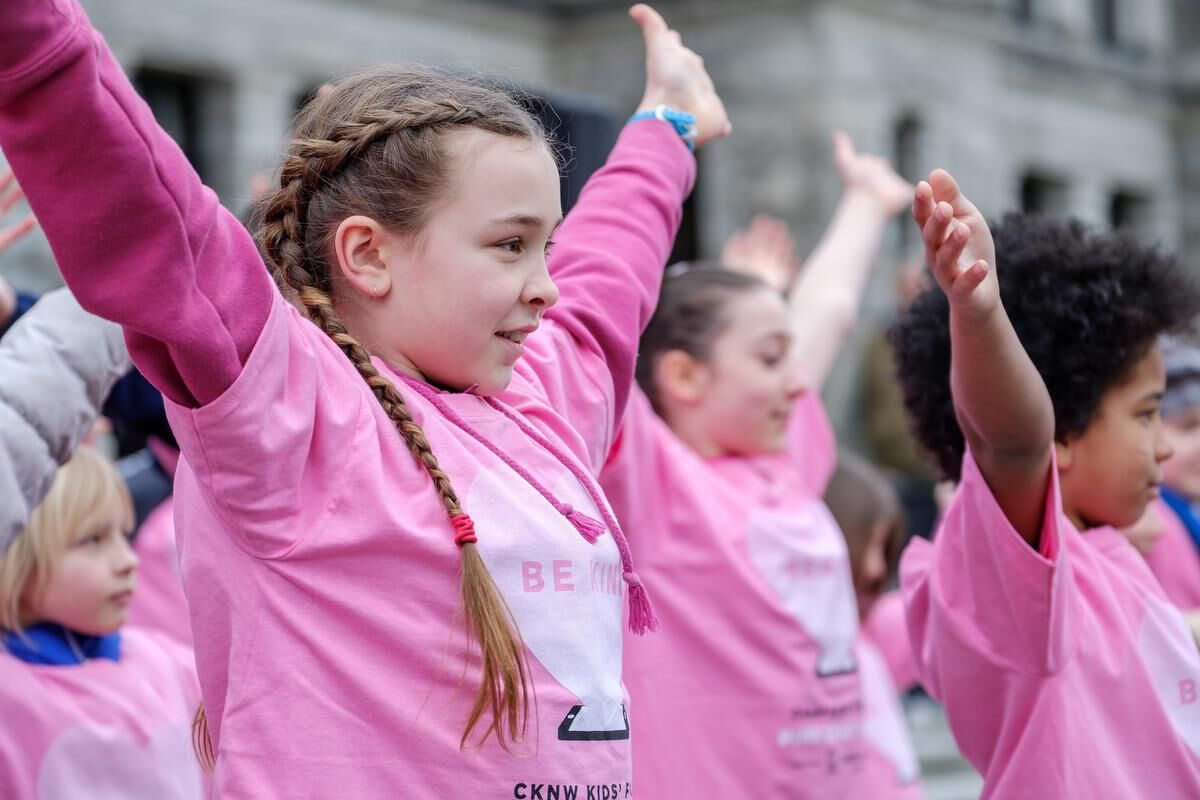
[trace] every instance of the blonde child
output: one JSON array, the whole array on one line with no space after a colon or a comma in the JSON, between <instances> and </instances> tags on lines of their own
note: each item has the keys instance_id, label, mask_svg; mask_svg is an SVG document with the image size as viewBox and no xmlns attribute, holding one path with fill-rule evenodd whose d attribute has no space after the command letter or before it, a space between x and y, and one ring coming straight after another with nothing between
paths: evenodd
<instances>
[{"instance_id":1,"label":"blonde child","mask_svg":"<svg viewBox=\"0 0 1200 800\"><path fill-rule=\"evenodd\" d=\"M91 797L192 800L201 796L200 771L190 746L191 718L199 693L190 652L154 634L120 630L136 580L136 560L124 539L133 519L128 495L113 466L92 450L74 450L92 425L106 392L130 364L118 327L85 313L65 289L45 295L0 343L0 497L0 685L0 796L10 800Z\"/></svg>"},{"instance_id":2,"label":"blonde child","mask_svg":"<svg viewBox=\"0 0 1200 800\"><path fill-rule=\"evenodd\" d=\"M1159 411L1166 382L1158 335L1187 327L1200 311L1200 291L1175 260L1123 233L1097 233L1076 222L1013 215L993 230L947 172L939 170L918 186L913 208L937 286L916 299L894 333L905 397L918 437L959 487L933 544L914 539L902 557L901 580L918 673L925 688L943 703L961 753L984 775L984 799L1010 797L1179 800L1200 796L1200 657L1181 614L1170 604L1142 558L1117 529L1137 523L1160 489L1163 462L1170 456Z\"/></svg>"},{"instance_id":3,"label":"blonde child","mask_svg":"<svg viewBox=\"0 0 1200 800\"><path fill-rule=\"evenodd\" d=\"M888 220L908 203L912 189L880 158L857 154L847 136L835 137L835 159L845 190L828 232L806 262L788 298L756 276L696 266L667 278L654 319L643 336L638 368L640 391L633 399L603 479L650 584L664 625L656 637L626 638L626 673L641 735L634 740L641 797L653 800L687 797L892 798L919 792L916 761L906 741L880 749L864 729L864 678L854 654L858 618L845 541L821 499L837 458L836 443L820 402L819 391L853 326L861 293ZM763 274L788 276L788 265Z\"/></svg>"},{"instance_id":4,"label":"blonde child","mask_svg":"<svg viewBox=\"0 0 1200 800\"><path fill-rule=\"evenodd\" d=\"M1146 545L1143 552L1152 571L1171 600L1186 613L1200 611L1200 517L1197 513L1197 503L1200 499L1200 346L1182 339L1164 337L1163 345L1166 382L1162 410L1164 437L1174 453L1163 465L1162 497L1153 505L1161 523L1161 535Z\"/></svg>"},{"instance_id":5,"label":"blonde child","mask_svg":"<svg viewBox=\"0 0 1200 800\"><path fill-rule=\"evenodd\" d=\"M121 630L137 583L137 558L127 540L133 521L132 503L117 471L102 455L84 446L59 470L49 493L0 561L0 718L0 795L9 800L92 797L197 800L202 796L201 770L191 745L192 716L200 694L190 651L161 634L135 629Z\"/></svg>"},{"instance_id":6,"label":"blonde child","mask_svg":"<svg viewBox=\"0 0 1200 800\"><path fill-rule=\"evenodd\" d=\"M561 228L558 170L540 128L509 95L473 81L424 70L374 69L339 81L300 113L282 166L279 187L263 200L258 236L268 265L302 310L290 306L268 276L258 249L157 126L74 1L20 0L8 3L0 30L0 140L81 303L124 326L138 368L163 392L182 453L175 490L177 532L218 790L222 797L531 797L550 793L631 795L630 724L620 665L624 598L635 630L653 628L654 617L619 528L595 482L629 394L638 333L648 318L695 168L691 149L728 132L729 122L700 61L647 6L634 7L647 45L647 86L640 111Z\"/></svg>"}]
</instances>

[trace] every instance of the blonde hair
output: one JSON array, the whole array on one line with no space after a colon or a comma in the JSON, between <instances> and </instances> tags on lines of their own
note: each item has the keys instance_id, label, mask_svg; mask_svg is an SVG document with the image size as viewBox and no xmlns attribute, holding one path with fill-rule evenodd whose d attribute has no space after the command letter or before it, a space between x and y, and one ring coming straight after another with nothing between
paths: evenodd
<instances>
[{"instance_id":1,"label":"blonde hair","mask_svg":"<svg viewBox=\"0 0 1200 800\"><path fill-rule=\"evenodd\" d=\"M21 632L22 601L30 593L40 592L53 568L66 550L73 536L80 531L115 523L126 530L133 528L134 510L128 490L113 464L92 448L82 447L57 472L49 492L32 514L26 529L14 541L0 560L0 629Z\"/></svg>"}]
</instances>

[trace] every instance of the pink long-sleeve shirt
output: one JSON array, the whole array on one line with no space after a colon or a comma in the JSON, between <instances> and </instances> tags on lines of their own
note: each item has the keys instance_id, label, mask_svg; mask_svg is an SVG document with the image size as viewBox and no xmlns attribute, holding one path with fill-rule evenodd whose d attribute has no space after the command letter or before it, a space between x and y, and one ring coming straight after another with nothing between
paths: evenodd
<instances>
[{"instance_id":1,"label":"pink long-sleeve shirt","mask_svg":"<svg viewBox=\"0 0 1200 800\"><path fill-rule=\"evenodd\" d=\"M653 410L647 397L638 391L630 404L619 439L603 475L604 486L626 528L643 577L653 588L662 628L654 637L626 637L626 679L634 702L634 752L642 800L741 798L835 800L920 798L919 767L885 662L858 634L858 613L844 537L821 499L838 458L835 439L816 392L803 395L794 406L784 453L704 459L682 442Z\"/></svg>"},{"instance_id":2,"label":"pink long-sleeve shirt","mask_svg":"<svg viewBox=\"0 0 1200 800\"><path fill-rule=\"evenodd\" d=\"M961 483L934 542L914 539L902 557L901 574L908 624L921 683L945 705L948 721L963 754L985 778L984 798L1044 798L1048 800L1126 800L1131 797L1176 800L1200 797L1200 655L1182 616L1169 602L1138 552L1112 527L1080 533L1063 514L1056 470L1052 464L1039 550L1032 549L1010 525L969 452L964 457Z\"/></svg>"},{"instance_id":3,"label":"pink long-sleeve shirt","mask_svg":"<svg viewBox=\"0 0 1200 800\"><path fill-rule=\"evenodd\" d=\"M446 514L428 481L368 388L335 345L278 295L249 236L200 181L139 99L73 0L12 0L0 25L0 142L41 221L65 277L86 308L123 324L136 363L168 399L168 413L183 452L175 486L177 532L202 690L218 752L216 786L224 798L413 796L491 798L632 796L627 695L621 682L622 567L611 535L589 545L541 493L376 359L381 374L396 381L477 528L480 551L527 643L533 703L528 732L511 754L488 742L462 751L458 742L480 676L464 632L458 591L460 558ZM628 397L638 337L653 308L663 267L694 175L694 159L668 124L649 121L629 126L561 229L550 271L563 296L532 337L501 402L531 423L560 455L549 452L479 396L443 393L441 400L564 501L598 519L600 510L561 458L590 474L600 471Z\"/></svg>"}]
</instances>

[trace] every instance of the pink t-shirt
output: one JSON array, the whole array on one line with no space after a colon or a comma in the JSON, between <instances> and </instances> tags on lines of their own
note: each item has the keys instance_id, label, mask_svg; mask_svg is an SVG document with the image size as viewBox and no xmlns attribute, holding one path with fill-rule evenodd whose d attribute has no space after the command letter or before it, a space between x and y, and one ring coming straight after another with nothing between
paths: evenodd
<instances>
[{"instance_id":1,"label":"pink t-shirt","mask_svg":"<svg viewBox=\"0 0 1200 800\"><path fill-rule=\"evenodd\" d=\"M901 575L909 627L921 682L944 706L960 750L985 778L984 798L1057 798L1181 800L1200 797L1200 654L1181 615L1168 601L1139 554L1118 531L1106 527L1080 534L1062 513L1056 469L1052 464L1042 538L1053 561L1029 546L1009 524L969 453L965 455L960 486L934 543L914 539L902 558Z\"/></svg>"},{"instance_id":2,"label":"pink t-shirt","mask_svg":"<svg viewBox=\"0 0 1200 800\"><path fill-rule=\"evenodd\" d=\"M279 296L249 235L202 182L138 96L75 0L6 0L0 34L0 143L43 227L64 277L85 309L123 324L133 361L163 394L183 454L176 478L176 531L201 685L218 754L216 787L222 798L305 797L601 798L631 797L630 741L621 668L623 570L612 535L588 541L510 466L517 463L559 498L595 518L598 510L575 472L482 398L445 394L443 401L511 457L508 464L458 427L411 387L399 386L478 531L479 549L527 643L532 700L528 732L509 754L494 742L461 750L458 744L478 682L478 658L468 650L459 590L461 559L450 523L432 485L359 375L337 346ZM558 234L550 270L562 296L532 337L503 402L539 431L585 480L604 463L632 386L638 337L654 308L663 269L694 177L695 160L670 124L652 119L626 126L605 168L592 177Z\"/></svg>"},{"instance_id":3,"label":"pink t-shirt","mask_svg":"<svg viewBox=\"0 0 1200 800\"><path fill-rule=\"evenodd\" d=\"M627 532L643 578L652 586L662 629L653 637L626 637L626 679L633 701L632 719L639 796L646 800L685 798L906 798L918 773L902 718L889 729L895 738L879 748L866 731L868 692L856 650L857 610L845 541L821 498L837 457L833 435L816 393L805 395L795 406L787 451L777 455L704 459L678 440L639 391L631 400L620 437L603 476L605 488ZM887 668L879 659L874 674L887 679Z\"/></svg>"},{"instance_id":4,"label":"pink t-shirt","mask_svg":"<svg viewBox=\"0 0 1200 800\"><path fill-rule=\"evenodd\" d=\"M906 691L918 683L904 612L903 600L900 591L889 591L880 596L870 609L866 619L861 621L861 633L885 661L891 680L899 690Z\"/></svg>"},{"instance_id":5,"label":"pink t-shirt","mask_svg":"<svg viewBox=\"0 0 1200 800\"><path fill-rule=\"evenodd\" d=\"M159 633L128 628L122 631L120 662L96 658L78 666L32 665L0 651L0 796L6 800L199 800L203 796L201 772L191 747L191 722L200 694L189 650Z\"/></svg>"},{"instance_id":6,"label":"pink t-shirt","mask_svg":"<svg viewBox=\"0 0 1200 800\"><path fill-rule=\"evenodd\" d=\"M128 624L160 631L190 647L192 639L188 608L182 585L175 534L173 497L168 497L150 513L139 528L134 546L139 558L138 575L138 588L129 610Z\"/></svg>"},{"instance_id":7,"label":"pink t-shirt","mask_svg":"<svg viewBox=\"0 0 1200 800\"><path fill-rule=\"evenodd\" d=\"M1200 554L1178 515L1163 500L1155 500L1155 508L1163 523L1163 533L1146 557L1147 563L1168 597L1176 606L1186 611L1200 609Z\"/></svg>"}]
</instances>

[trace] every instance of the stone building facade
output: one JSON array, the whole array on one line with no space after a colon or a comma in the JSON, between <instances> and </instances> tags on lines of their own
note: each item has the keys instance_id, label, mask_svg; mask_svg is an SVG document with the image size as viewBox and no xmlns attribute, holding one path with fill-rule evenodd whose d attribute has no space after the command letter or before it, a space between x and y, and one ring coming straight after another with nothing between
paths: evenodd
<instances>
[{"instance_id":1,"label":"stone building facade","mask_svg":"<svg viewBox=\"0 0 1200 800\"><path fill-rule=\"evenodd\" d=\"M1200 244L1200 52L1200 5L1188 0L660 0L659 8L703 57L735 122L735 135L701 153L701 179L678 250L683 256L714 255L726 234L760 210L782 216L792 225L803 249L811 248L831 214L839 189L829 155L828 133L838 126L850 132L861 148L889 155L911 179L938 165L953 169L987 213L1021 206L1081 216L1099 224L1126 224L1191 256ZM328 76L377 61L415 61L490 73L550 99L577 152L566 186L571 197L638 100L642 77L641 42L621 3L604 0L160 0L150 5L110 0L85 0L94 22L207 180L231 207L244 206L250 177L273 164L288 120L302 98ZM24 243L0 268L17 285L40 290L56 281L44 242ZM913 231L897 222L868 301L869 315L887 315L894 265L913 250ZM844 424L852 421L855 382L853 351L829 389L831 405Z\"/></svg>"}]
</instances>

